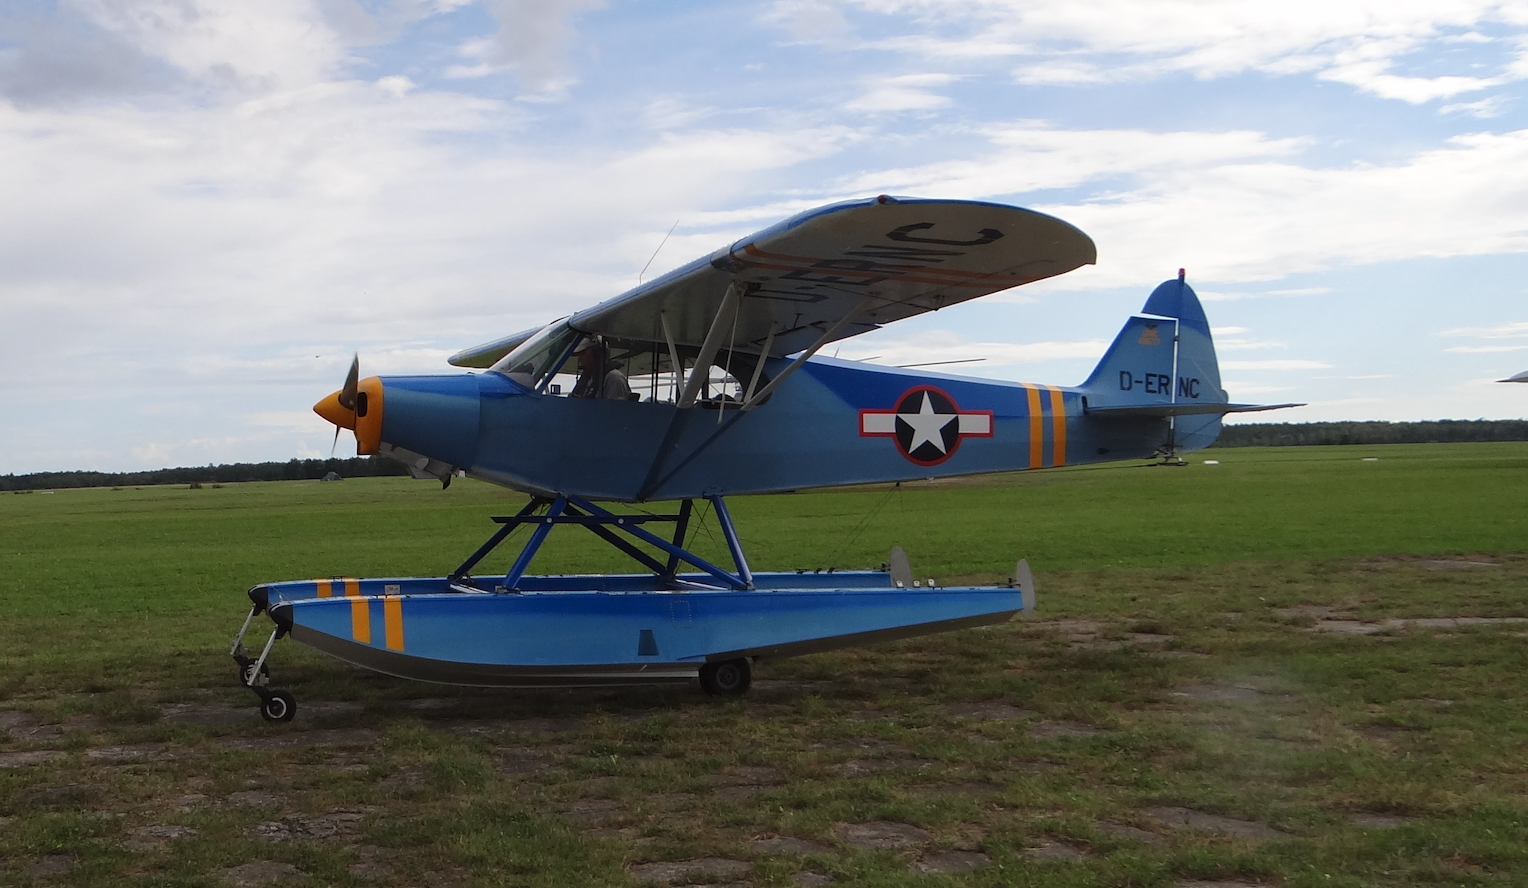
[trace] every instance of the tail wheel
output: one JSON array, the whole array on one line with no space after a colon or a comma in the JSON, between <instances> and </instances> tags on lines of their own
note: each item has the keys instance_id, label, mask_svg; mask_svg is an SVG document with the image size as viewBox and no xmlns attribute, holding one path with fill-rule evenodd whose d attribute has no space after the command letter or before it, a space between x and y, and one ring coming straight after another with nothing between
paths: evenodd
<instances>
[{"instance_id":1,"label":"tail wheel","mask_svg":"<svg viewBox=\"0 0 1528 888\"><path fill-rule=\"evenodd\" d=\"M283 689L273 689L262 697L260 711L263 718L270 722L288 722L294 718L296 710L296 704L294 696L289 692Z\"/></svg>"},{"instance_id":2,"label":"tail wheel","mask_svg":"<svg viewBox=\"0 0 1528 888\"><path fill-rule=\"evenodd\" d=\"M746 658L704 664L700 669L699 678L703 689L710 695L728 697L740 696L747 691L751 683L751 663Z\"/></svg>"}]
</instances>

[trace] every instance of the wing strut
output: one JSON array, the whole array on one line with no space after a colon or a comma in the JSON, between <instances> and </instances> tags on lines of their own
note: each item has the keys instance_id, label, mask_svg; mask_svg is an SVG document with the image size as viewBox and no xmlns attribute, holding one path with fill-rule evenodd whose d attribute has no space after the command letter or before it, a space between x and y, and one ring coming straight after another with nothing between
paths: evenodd
<instances>
[{"instance_id":1,"label":"wing strut","mask_svg":"<svg viewBox=\"0 0 1528 888\"><path fill-rule=\"evenodd\" d=\"M802 353L758 392L746 400L740 410L746 411L751 409L764 399L773 389L792 374L855 318L871 306L878 298L873 295L867 295L852 309L843 315L820 336L812 346ZM768 354L767 350L761 357L761 363Z\"/></svg>"},{"instance_id":2,"label":"wing strut","mask_svg":"<svg viewBox=\"0 0 1528 888\"><path fill-rule=\"evenodd\" d=\"M770 350L775 337L775 326L771 324L762 349L743 400L746 404L752 398L765 364L770 354Z\"/></svg>"},{"instance_id":3,"label":"wing strut","mask_svg":"<svg viewBox=\"0 0 1528 888\"><path fill-rule=\"evenodd\" d=\"M678 394L678 380L682 378L682 367L668 322L666 312L660 312L659 316L668 349L672 367L675 375L675 395L676 401ZM655 395L656 393L656 382L655 384Z\"/></svg>"},{"instance_id":4,"label":"wing strut","mask_svg":"<svg viewBox=\"0 0 1528 888\"><path fill-rule=\"evenodd\" d=\"M720 347L722 339L736 314L739 301L740 287L735 281L729 285L677 404L680 409L692 407L695 403L702 386L710 375L711 363Z\"/></svg>"}]
</instances>

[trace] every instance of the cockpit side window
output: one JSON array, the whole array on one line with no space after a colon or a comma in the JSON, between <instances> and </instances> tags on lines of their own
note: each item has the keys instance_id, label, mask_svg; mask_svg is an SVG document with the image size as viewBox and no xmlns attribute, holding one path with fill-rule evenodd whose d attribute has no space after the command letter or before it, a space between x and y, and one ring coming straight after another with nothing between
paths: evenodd
<instances>
[{"instance_id":1,"label":"cockpit side window","mask_svg":"<svg viewBox=\"0 0 1528 888\"><path fill-rule=\"evenodd\" d=\"M580 371L572 350L586 336L571 328L564 318L538 331L490 368L528 389L546 394L566 395L572 392ZM622 371L634 399L647 403L675 403L688 376L694 372L699 350L696 346L677 346L679 368L674 367L673 354L664 342L605 338L602 342L608 351L609 366ZM719 351L703 375L696 405L710 409L730 409L744 402L751 388L757 391L769 382L769 375L758 371L761 358L753 353Z\"/></svg>"}]
</instances>

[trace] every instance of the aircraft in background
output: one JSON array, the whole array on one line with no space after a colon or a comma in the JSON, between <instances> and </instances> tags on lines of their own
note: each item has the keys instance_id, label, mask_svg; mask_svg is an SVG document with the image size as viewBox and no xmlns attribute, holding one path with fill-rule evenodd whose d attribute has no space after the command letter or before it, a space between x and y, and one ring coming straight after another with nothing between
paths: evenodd
<instances>
[{"instance_id":1,"label":"aircraft in background","mask_svg":"<svg viewBox=\"0 0 1528 888\"><path fill-rule=\"evenodd\" d=\"M1528 371L1523 371L1510 377L1497 381L1500 382L1505 382L1528 383Z\"/></svg>"},{"instance_id":2,"label":"aircraft in background","mask_svg":"<svg viewBox=\"0 0 1528 888\"><path fill-rule=\"evenodd\" d=\"M288 720L296 709L291 693L271 687L265 664L274 642L283 635L355 664L406 678L484 686L587 685L698 679L711 694L743 693L755 661L1007 620L1033 605L1033 581L1023 560L1006 586L945 588L915 577L899 548L883 571L753 573L724 501L727 496L1152 458L1170 460L1215 441L1224 414L1296 405L1232 404L1222 388L1208 321L1183 272L1157 287L1080 386L998 381L819 357L822 347L903 319L1070 271L1095 261L1094 243L1076 227L1041 213L995 203L880 197L826 206L797 215L584 312L456 354L449 363L485 373L361 378L355 362L343 387L314 406L326 420L355 433L358 453L388 455L419 477L471 476L529 494L532 499L456 570L441 577L313 580L262 584L250 590L253 607L232 647L245 684L260 694L267 719ZM632 558L642 570L626 575L541 576L527 570L548 533L560 524L586 528ZM700 504L719 523L732 563L716 565L688 548ZM471 573L494 548L521 529L527 537L507 573L482 576ZM258 657L243 650L242 637L262 611L277 625ZM678 503L668 512L644 507L659 501Z\"/></svg>"}]
</instances>

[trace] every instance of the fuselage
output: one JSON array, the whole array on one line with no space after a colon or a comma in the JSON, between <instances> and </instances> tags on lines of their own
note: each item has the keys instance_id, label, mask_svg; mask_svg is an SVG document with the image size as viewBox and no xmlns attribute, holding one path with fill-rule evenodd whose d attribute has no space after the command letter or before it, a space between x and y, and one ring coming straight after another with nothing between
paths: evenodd
<instances>
[{"instance_id":1,"label":"fuselage","mask_svg":"<svg viewBox=\"0 0 1528 888\"><path fill-rule=\"evenodd\" d=\"M380 378L380 437L385 449L400 448L487 481L536 494L570 494L600 500L641 501L742 494L1020 470L1149 457L1162 445L1168 421L1155 417L1098 419L1085 414L1084 392L1078 388L959 377L820 358L809 361L760 404L744 412L725 400L681 408L670 402L579 399L531 391L499 373ZM765 363L766 374L779 373L788 362L779 358Z\"/></svg>"}]
</instances>

